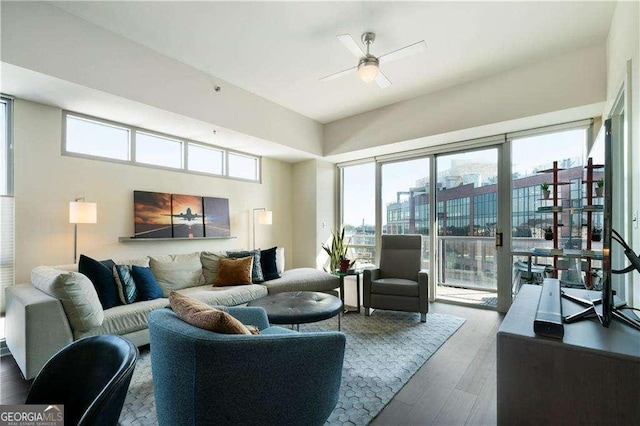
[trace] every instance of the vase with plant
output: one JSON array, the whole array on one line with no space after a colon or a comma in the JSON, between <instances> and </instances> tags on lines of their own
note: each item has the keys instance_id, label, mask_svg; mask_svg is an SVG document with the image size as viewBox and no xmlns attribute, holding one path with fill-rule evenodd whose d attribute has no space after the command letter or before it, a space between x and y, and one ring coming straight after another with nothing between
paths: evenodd
<instances>
[{"instance_id":1,"label":"vase with plant","mask_svg":"<svg viewBox=\"0 0 640 426\"><path fill-rule=\"evenodd\" d=\"M596 197L602 197L603 195L604 179L599 179L596 183L595 194L596 192Z\"/></svg>"},{"instance_id":2,"label":"vase with plant","mask_svg":"<svg viewBox=\"0 0 640 426\"><path fill-rule=\"evenodd\" d=\"M549 199L551 193L549 189L549 184L545 182L540 185L541 191L542 189L543 198L545 199Z\"/></svg>"},{"instance_id":3,"label":"vase with plant","mask_svg":"<svg viewBox=\"0 0 640 426\"><path fill-rule=\"evenodd\" d=\"M544 229L544 238L549 241L553 240L554 236L553 228L550 226L545 228Z\"/></svg>"},{"instance_id":4,"label":"vase with plant","mask_svg":"<svg viewBox=\"0 0 640 426\"><path fill-rule=\"evenodd\" d=\"M341 272L346 272L356 261L351 261L347 258L347 254L349 247L349 243L345 239L345 230L343 226L340 232L332 232L331 245L323 244L322 247L329 257L329 268L328 272L333 272L338 270Z\"/></svg>"},{"instance_id":5,"label":"vase with plant","mask_svg":"<svg viewBox=\"0 0 640 426\"><path fill-rule=\"evenodd\" d=\"M591 236L591 240L595 242L598 242L602 240L602 228L594 227L592 229Z\"/></svg>"}]
</instances>

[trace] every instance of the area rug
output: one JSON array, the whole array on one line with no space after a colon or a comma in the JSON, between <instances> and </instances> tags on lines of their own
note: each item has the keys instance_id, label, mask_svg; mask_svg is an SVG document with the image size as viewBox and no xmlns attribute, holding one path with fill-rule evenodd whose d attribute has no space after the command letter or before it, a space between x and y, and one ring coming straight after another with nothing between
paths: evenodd
<instances>
[{"instance_id":1,"label":"area rug","mask_svg":"<svg viewBox=\"0 0 640 426\"><path fill-rule=\"evenodd\" d=\"M418 370L465 321L461 318L442 314L428 314L426 323L419 323L419 314L387 311L376 311L369 317L359 314L349 314L342 317L342 330L347 336L342 382L338 404L327 421L328 425L366 425L373 419ZM120 425L156 425L157 421L154 402L149 349L144 347L136 367L120 419ZM337 330L337 318L300 326L300 332Z\"/></svg>"}]
</instances>

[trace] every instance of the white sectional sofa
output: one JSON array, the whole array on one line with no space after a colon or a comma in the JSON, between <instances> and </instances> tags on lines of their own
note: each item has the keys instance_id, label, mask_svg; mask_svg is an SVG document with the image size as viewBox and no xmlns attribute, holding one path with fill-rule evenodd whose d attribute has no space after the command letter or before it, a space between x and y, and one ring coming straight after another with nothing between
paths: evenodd
<instances>
[{"instance_id":1,"label":"white sectional sofa","mask_svg":"<svg viewBox=\"0 0 640 426\"><path fill-rule=\"evenodd\" d=\"M149 333L147 327L147 316L151 311L168 305L168 291L175 290L213 305L230 306L242 305L252 300L274 293L289 291L316 291L331 292L340 287L339 277L311 268L302 268L280 271L280 277L263 283L215 287L209 283L202 285L207 275L210 282L212 271L201 265L193 271L195 277L202 276L195 285L185 286L184 282L158 282L164 293L164 297L125 304L103 309L93 284L87 277L77 272L77 265L67 265L55 267L37 267L32 273L32 283L14 285L6 289L7 302L5 328L7 345L26 379L34 378L47 360L57 351L73 341L90 335L115 334L124 336L139 346L149 344ZM144 262L146 258L135 260Z\"/></svg>"}]
</instances>

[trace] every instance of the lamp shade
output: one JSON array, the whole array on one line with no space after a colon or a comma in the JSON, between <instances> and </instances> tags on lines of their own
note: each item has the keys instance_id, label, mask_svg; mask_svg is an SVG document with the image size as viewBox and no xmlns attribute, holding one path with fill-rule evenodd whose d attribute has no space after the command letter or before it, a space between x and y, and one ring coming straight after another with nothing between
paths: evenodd
<instances>
[{"instance_id":1,"label":"lamp shade","mask_svg":"<svg viewBox=\"0 0 640 426\"><path fill-rule=\"evenodd\" d=\"M377 63L368 62L361 65L358 69L358 75L364 82L369 83L373 82L376 78L379 71Z\"/></svg>"},{"instance_id":2,"label":"lamp shade","mask_svg":"<svg viewBox=\"0 0 640 426\"><path fill-rule=\"evenodd\" d=\"M258 223L262 225L272 225L272 211L262 211L258 212Z\"/></svg>"},{"instance_id":3,"label":"lamp shade","mask_svg":"<svg viewBox=\"0 0 640 426\"><path fill-rule=\"evenodd\" d=\"M74 201L69 203L69 223L76 224L93 224L97 223L97 203L83 202Z\"/></svg>"}]
</instances>

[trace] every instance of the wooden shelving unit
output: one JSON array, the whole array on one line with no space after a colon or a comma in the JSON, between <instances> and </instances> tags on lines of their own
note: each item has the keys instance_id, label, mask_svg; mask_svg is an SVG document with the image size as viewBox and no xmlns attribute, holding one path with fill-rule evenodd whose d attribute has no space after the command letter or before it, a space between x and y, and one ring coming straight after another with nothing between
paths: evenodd
<instances>
[{"instance_id":1,"label":"wooden shelving unit","mask_svg":"<svg viewBox=\"0 0 640 426\"><path fill-rule=\"evenodd\" d=\"M586 186L586 191L585 204L582 210L586 215L587 238L585 250L592 251L593 225L593 215L599 213L603 213L603 205L594 204L595 200L603 197L596 197L594 193L593 186L599 179L595 179L594 172L595 170L602 169L605 165L597 164L593 164L592 158L589 158L585 167L585 178L582 183ZM593 284L591 272L592 268L593 257L585 257L585 261L587 262L587 271L585 281L587 288L591 288Z\"/></svg>"},{"instance_id":2,"label":"wooden shelving unit","mask_svg":"<svg viewBox=\"0 0 640 426\"><path fill-rule=\"evenodd\" d=\"M551 206L547 206L538 209L538 212L543 213L548 213L553 215L553 223L552 227L553 231L553 246L552 250L554 254L550 255L553 259L553 271L552 273L554 278L558 278L558 259L560 256L557 251L561 250L558 245L559 235L559 228L563 226L561 220L563 209L561 202L562 199L559 195L559 190L561 186L570 184L567 182L561 182L558 175L563 169L558 167L558 162L554 160L552 168L539 171L537 172L541 174L551 174L552 178L548 183L551 188L551 198L542 200L552 202Z\"/></svg>"}]
</instances>

